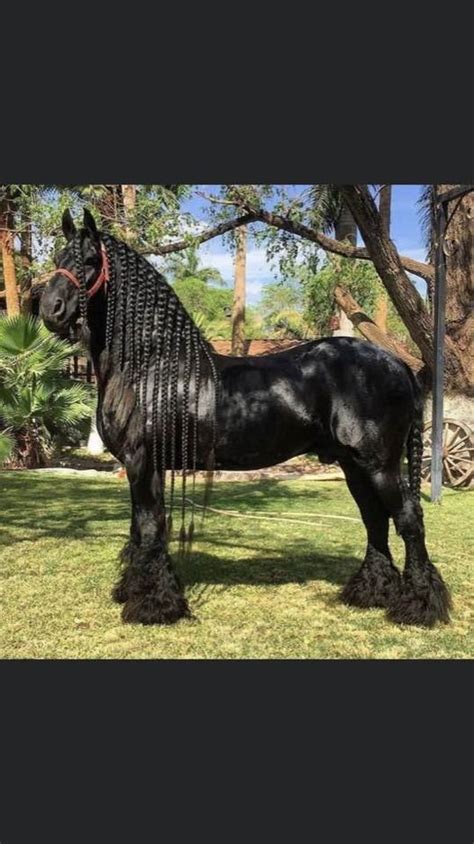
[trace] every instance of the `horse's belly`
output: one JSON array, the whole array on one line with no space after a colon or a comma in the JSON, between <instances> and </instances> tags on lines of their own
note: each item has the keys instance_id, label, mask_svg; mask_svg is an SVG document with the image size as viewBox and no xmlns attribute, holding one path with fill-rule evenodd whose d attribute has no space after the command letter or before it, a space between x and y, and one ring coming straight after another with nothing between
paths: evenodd
<instances>
[{"instance_id":1,"label":"horse's belly","mask_svg":"<svg viewBox=\"0 0 474 844\"><path fill-rule=\"evenodd\" d=\"M243 414L240 419L234 418L233 424L229 421L225 430L220 429L216 454L216 468L223 470L242 470L263 468L283 462L310 449L314 438L314 430L312 425L305 424L293 413L285 413L282 408L264 411L260 407L260 413L252 418L252 414Z\"/></svg>"}]
</instances>

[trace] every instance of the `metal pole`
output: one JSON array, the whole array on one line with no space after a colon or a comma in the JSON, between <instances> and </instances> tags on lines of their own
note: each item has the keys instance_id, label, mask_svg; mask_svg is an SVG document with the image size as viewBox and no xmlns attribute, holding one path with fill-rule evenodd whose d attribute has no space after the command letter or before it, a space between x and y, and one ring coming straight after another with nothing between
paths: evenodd
<instances>
[{"instance_id":1,"label":"metal pole","mask_svg":"<svg viewBox=\"0 0 474 844\"><path fill-rule=\"evenodd\" d=\"M445 202L437 196L437 213L436 228L437 239L434 300L434 354L432 421L431 493L431 501L436 502L441 501L443 457L443 446L442 442L443 432L443 410L444 364L445 318L446 291L446 269L444 249L444 236L446 228L446 216L447 206Z\"/></svg>"}]
</instances>

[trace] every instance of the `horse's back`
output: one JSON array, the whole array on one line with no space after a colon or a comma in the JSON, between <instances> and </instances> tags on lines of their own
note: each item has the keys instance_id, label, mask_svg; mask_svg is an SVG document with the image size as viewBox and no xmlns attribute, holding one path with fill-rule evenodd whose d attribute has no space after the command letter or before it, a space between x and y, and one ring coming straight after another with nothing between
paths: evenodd
<instances>
[{"instance_id":1,"label":"horse's back","mask_svg":"<svg viewBox=\"0 0 474 844\"><path fill-rule=\"evenodd\" d=\"M333 462L348 453L356 456L376 452L383 454L385 449L400 449L409 428L413 412L413 387L405 364L389 353L371 344L352 338L336 337L308 342L284 351L261 356L225 358L219 355L219 366L221 378L220 415L221 445L238 462L267 465L307 451L316 451L324 461Z\"/></svg>"}]
</instances>

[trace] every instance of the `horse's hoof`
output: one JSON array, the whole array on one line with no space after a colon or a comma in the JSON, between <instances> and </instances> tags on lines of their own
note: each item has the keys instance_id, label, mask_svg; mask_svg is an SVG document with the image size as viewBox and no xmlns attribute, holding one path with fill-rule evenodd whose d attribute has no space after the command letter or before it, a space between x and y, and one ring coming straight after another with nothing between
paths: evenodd
<instances>
[{"instance_id":1,"label":"horse's hoof","mask_svg":"<svg viewBox=\"0 0 474 844\"><path fill-rule=\"evenodd\" d=\"M399 596L401 587L401 575L395 567L386 565L383 569L379 568L375 572L365 567L354 574L342 590L341 599L345 604L361 608L386 608L392 606Z\"/></svg>"},{"instance_id":2,"label":"horse's hoof","mask_svg":"<svg viewBox=\"0 0 474 844\"><path fill-rule=\"evenodd\" d=\"M449 592L439 573L433 565L429 564L427 568L418 573L405 572L400 593L396 600L389 607L387 613L389 620L397 624L412 625L431 628L440 622L446 624L450 623L450 611L452 604Z\"/></svg>"},{"instance_id":3,"label":"horse's hoof","mask_svg":"<svg viewBox=\"0 0 474 844\"><path fill-rule=\"evenodd\" d=\"M170 625L175 623L184 618L191 618L191 614L186 599L182 596L175 596L170 600L159 603L150 596L146 596L139 599L135 598L127 598L122 611L122 619L125 623L149 625Z\"/></svg>"},{"instance_id":4,"label":"horse's hoof","mask_svg":"<svg viewBox=\"0 0 474 844\"><path fill-rule=\"evenodd\" d=\"M127 601L128 595L128 591L126 587L123 583L120 582L114 586L111 592L111 597L114 602L119 604L123 604Z\"/></svg>"}]
</instances>

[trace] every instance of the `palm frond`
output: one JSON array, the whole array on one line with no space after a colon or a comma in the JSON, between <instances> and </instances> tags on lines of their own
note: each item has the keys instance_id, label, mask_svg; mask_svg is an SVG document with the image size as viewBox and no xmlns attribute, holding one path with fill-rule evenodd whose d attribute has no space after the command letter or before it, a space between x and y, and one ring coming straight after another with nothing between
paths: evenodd
<instances>
[{"instance_id":1,"label":"palm frond","mask_svg":"<svg viewBox=\"0 0 474 844\"><path fill-rule=\"evenodd\" d=\"M94 401L94 395L91 386L63 377L65 361L78 349L52 334L38 321L30 317L19 316L8 318L0 318L0 422L2 427L8 427L20 443L27 431L29 437L38 437L38 454L45 453L52 435L62 430L77 429L83 421L91 417Z\"/></svg>"},{"instance_id":2,"label":"palm frond","mask_svg":"<svg viewBox=\"0 0 474 844\"><path fill-rule=\"evenodd\" d=\"M342 200L340 191L336 185L314 185L310 192L310 199L313 221L323 232L328 233L333 230L340 216L342 207Z\"/></svg>"},{"instance_id":3,"label":"palm frond","mask_svg":"<svg viewBox=\"0 0 474 844\"><path fill-rule=\"evenodd\" d=\"M12 452L14 447L14 440L12 436L6 431L0 431L0 465L4 463L8 458Z\"/></svg>"},{"instance_id":4,"label":"palm frond","mask_svg":"<svg viewBox=\"0 0 474 844\"><path fill-rule=\"evenodd\" d=\"M20 314L13 316L2 316L0 319L0 355L5 356L15 356L22 354L40 341L40 324L35 318L30 316L26 317Z\"/></svg>"},{"instance_id":5,"label":"palm frond","mask_svg":"<svg viewBox=\"0 0 474 844\"><path fill-rule=\"evenodd\" d=\"M435 197L435 185L424 185L417 201L418 215L422 231L424 243L427 253L427 258L431 263L434 259L435 237L436 206Z\"/></svg>"}]
</instances>

